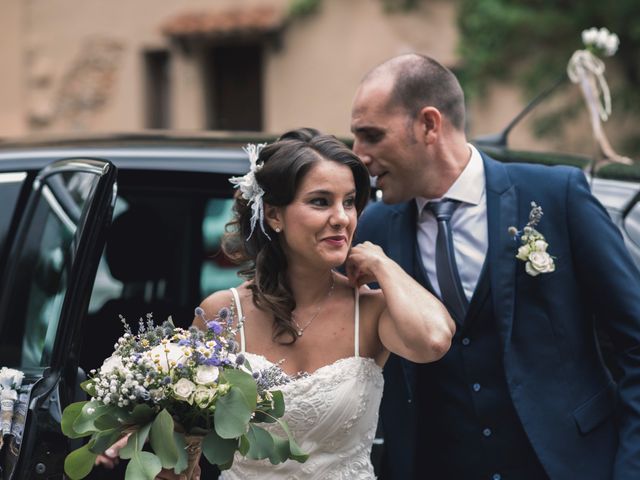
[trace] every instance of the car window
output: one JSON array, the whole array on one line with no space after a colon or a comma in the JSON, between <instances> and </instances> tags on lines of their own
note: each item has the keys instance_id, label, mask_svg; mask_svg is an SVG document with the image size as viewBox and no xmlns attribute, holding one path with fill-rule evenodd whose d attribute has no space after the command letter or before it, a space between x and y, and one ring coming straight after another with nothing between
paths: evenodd
<instances>
[{"instance_id":1,"label":"car window","mask_svg":"<svg viewBox=\"0 0 640 480\"><path fill-rule=\"evenodd\" d=\"M211 199L206 203L204 216L202 224L202 232L205 250L205 254L202 265L200 283L200 292L202 299L216 291L230 288L239 284L240 280L237 274L239 268L229 260L223 253L221 249L221 242L225 227L232 217L233 199Z\"/></svg>"},{"instance_id":2,"label":"car window","mask_svg":"<svg viewBox=\"0 0 640 480\"><path fill-rule=\"evenodd\" d=\"M72 262L75 256L78 243L78 229L86 204L99 179L95 174L79 171L60 171L44 178L28 218L29 223L17 257L17 273L7 314L11 321L5 323L2 338L3 362L27 368L48 366L55 340L63 302L67 289Z\"/></svg>"},{"instance_id":3,"label":"car window","mask_svg":"<svg viewBox=\"0 0 640 480\"><path fill-rule=\"evenodd\" d=\"M20 192L27 174L22 172L11 173L0 173L0 205L2 206L0 209L0 265L5 255L4 249L6 248L8 231L11 223Z\"/></svg>"}]
</instances>

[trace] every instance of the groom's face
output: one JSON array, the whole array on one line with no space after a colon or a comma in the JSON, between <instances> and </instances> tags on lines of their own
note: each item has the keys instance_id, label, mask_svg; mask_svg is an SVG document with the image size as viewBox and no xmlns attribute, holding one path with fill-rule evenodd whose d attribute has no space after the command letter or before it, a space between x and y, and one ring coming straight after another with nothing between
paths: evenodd
<instances>
[{"instance_id":1,"label":"groom's face","mask_svg":"<svg viewBox=\"0 0 640 480\"><path fill-rule=\"evenodd\" d=\"M392 106L389 102L392 83L384 79L375 79L366 82L360 86L353 101L351 129L355 137L353 149L369 169L370 174L376 178L376 186L382 191L384 203L397 203L406 201L419 195L421 185L419 180L420 172L424 167L423 162L425 151L419 135L419 124L401 106Z\"/></svg>"}]
</instances>

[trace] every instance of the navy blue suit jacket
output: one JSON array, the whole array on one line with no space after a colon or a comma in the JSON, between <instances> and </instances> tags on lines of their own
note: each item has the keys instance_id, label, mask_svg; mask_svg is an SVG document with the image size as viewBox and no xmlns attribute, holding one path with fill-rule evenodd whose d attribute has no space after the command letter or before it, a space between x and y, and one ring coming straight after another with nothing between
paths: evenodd
<instances>
[{"instance_id":1,"label":"navy blue suit jacket","mask_svg":"<svg viewBox=\"0 0 640 480\"><path fill-rule=\"evenodd\" d=\"M535 452L551 479L640 479L640 275L625 247L622 237L604 209L591 193L583 173L575 168L517 164L503 164L483 155L486 178L486 194L489 243L487 255L490 287L502 350L504 369L511 398ZM414 452L416 415L429 415L413 403L412 392L415 380L411 363L392 355L385 368L385 388L381 416L384 431L388 479L409 479L415 456L428 459L428 452ZM379 245L410 274L416 272L416 240L415 201L397 205L373 204L366 209L359 222L356 242L368 240ZM525 273L524 262L515 258L519 244L507 233L510 226L521 228L527 223L532 200L543 208L544 215L537 228L547 239L549 252L555 259L556 271L533 277ZM595 321L604 326L613 341L616 362L624 374L616 385L603 363L594 331ZM428 477L429 465L425 461L424 474Z\"/></svg>"}]
</instances>

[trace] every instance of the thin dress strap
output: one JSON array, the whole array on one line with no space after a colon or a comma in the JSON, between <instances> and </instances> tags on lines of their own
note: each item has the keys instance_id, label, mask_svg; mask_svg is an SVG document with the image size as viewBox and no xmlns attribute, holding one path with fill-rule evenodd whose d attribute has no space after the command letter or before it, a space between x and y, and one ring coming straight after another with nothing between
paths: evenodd
<instances>
[{"instance_id":1,"label":"thin dress strap","mask_svg":"<svg viewBox=\"0 0 640 480\"><path fill-rule=\"evenodd\" d=\"M233 287L230 289L233 295L236 308L237 315L237 319L239 327L241 348L241 352L245 354L245 337L243 317L242 309L237 289Z\"/></svg>"},{"instance_id":2,"label":"thin dress strap","mask_svg":"<svg viewBox=\"0 0 640 480\"><path fill-rule=\"evenodd\" d=\"M354 318L355 327L354 338L355 336L354 343L354 356L359 358L359 298L359 290L357 287L354 289L355 305L355 311Z\"/></svg>"}]
</instances>

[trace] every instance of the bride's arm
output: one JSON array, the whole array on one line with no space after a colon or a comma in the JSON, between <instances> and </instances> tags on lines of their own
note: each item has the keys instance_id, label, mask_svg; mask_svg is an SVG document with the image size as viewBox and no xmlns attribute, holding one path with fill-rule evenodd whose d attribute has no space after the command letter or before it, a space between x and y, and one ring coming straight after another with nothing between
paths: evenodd
<instances>
[{"instance_id":1,"label":"bride's arm","mask_svg":"<svg viewBox=\"0 0 640 480\"><path fill-rule=\"evenodd\" d=\"M449 349L455 329L455 325L448 312L441 302L404 271L399 265L385 255L381 248L369 242L354 246L347 260L347 273L351 282L358 286L364 283L377 282L380 286L384 298L378 321L378 333L381 341L386 349L409 360L420 363L426 363L440 359Z\"/></svg>"}]
</instances>

